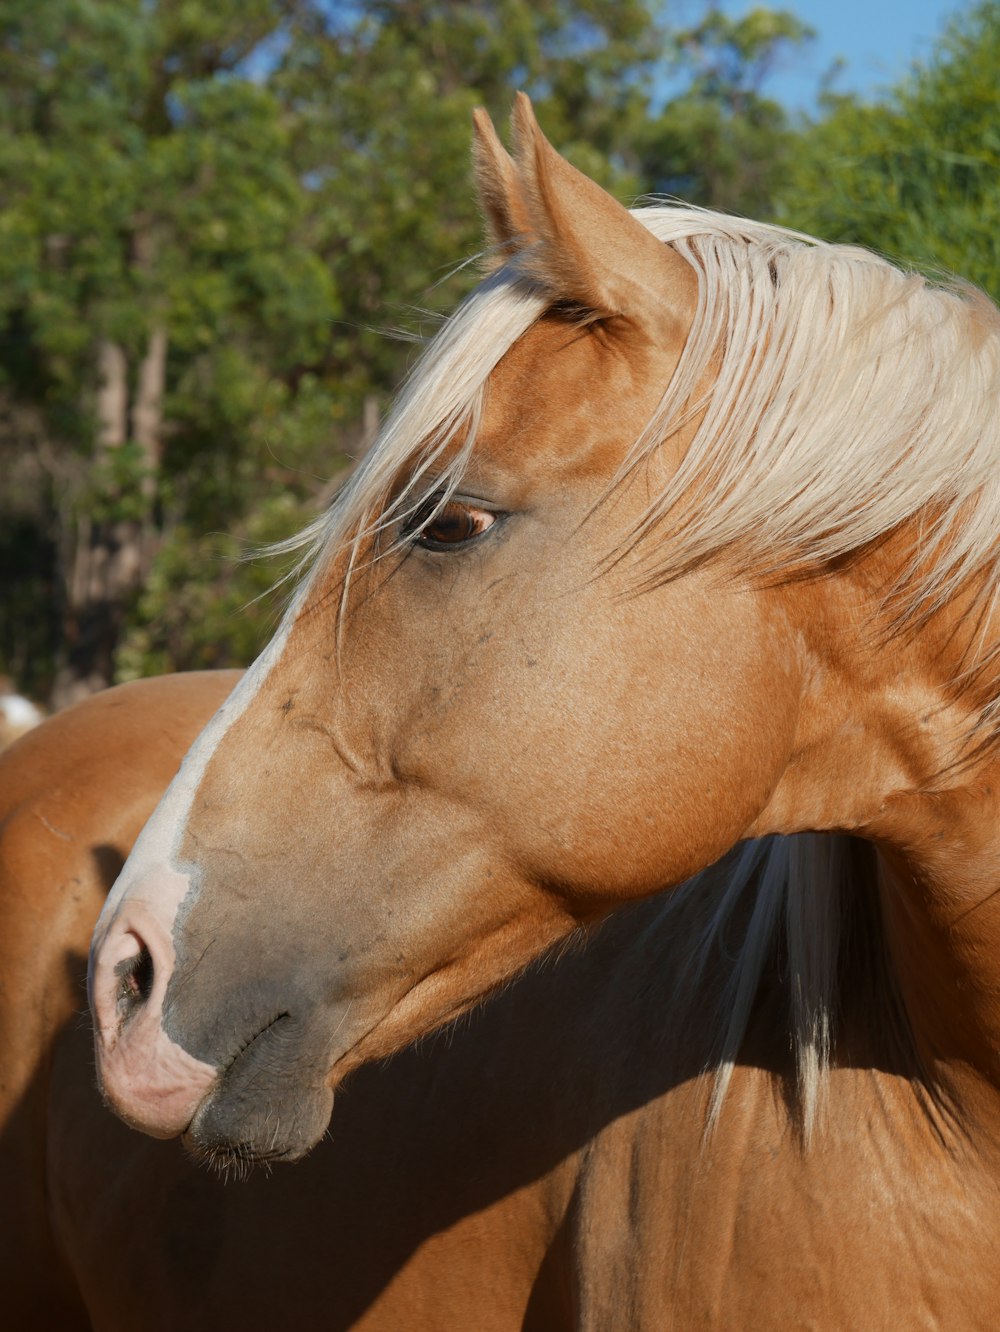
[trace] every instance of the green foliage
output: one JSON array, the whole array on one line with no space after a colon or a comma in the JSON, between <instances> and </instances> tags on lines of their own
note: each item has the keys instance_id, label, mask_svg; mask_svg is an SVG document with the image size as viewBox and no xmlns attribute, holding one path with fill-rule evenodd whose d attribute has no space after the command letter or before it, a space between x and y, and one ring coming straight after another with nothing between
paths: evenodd
<instances>
[{"instance_id":1,"label":"green foliage","mask_svg":"<svg viewBox=\"0 0 1000 1332\"><path fill-rule=\"evenodd\" d=\"M150 482L155 479L155 474L149 466L144 450L133 441L126 441L122 446L98 456L86 473L86 484L80 488L79 502L86 510L93 523L109 522L114 523L140 521L145 515L148 505L145 493Z\"/></svg>"},{"instance_id":2,"label":"green foliage","mask_svg":"<svg viewBox=\"0 0 1000 1332\"><path fill-rule=\"evenodd\" d=\"M764 210L790 141L785 115L762 91L774 52L803 41L807 31L786 13L761 9L731 21L710 6L705 22L678 34L666 27L659 4L638 0L246 0L0 0L0 467L17 481L0 494L0 578L24 585L0 602L0 668L29 673L37 690L60 673L84 681L247 659L260 643L264 611L239 612L272 574L235 558L242 545L288 534L363 440L362 418L390 396L414 353L382 333L387 324L411 327L451 306L476 278L473 268L448 273L481 242L469 185L469 116L481 102L502 122L516 88L529 90L549 135L572 160L624 199L648 189L681 188L702 202ZM24 626L25 608L45 598L55 609L44 625ZM116 553L130 544L144 570L141 588ZM658 91L668 64L679 95L661 107ZM167 345L165 381L158 382L152 349L158 337Z\"/></svg>"},{"instance_id":3,"label":"green foliage","mask_svg":"<svg viewBox=\"0 0 1000 1332\"><path fill-rule=\"evenodd\" d=\"M260 503L251 516L232 531L200 533L182 525L170 533L131 613L129 624L117 654L117 676L120 681L179 670L212 669L245 665L257 655L274 631L284 606L286 588L281 583L293 563L260 554L263 547L290 537L302 527L302 511L290 492L279 492Z\"/></svg>"},{"instance_id":4,"label":"green foliage","mask_svg":"<svg viewBox=\"0 0 1000 1332\"><path fill-rule=\"evenodd\" d=\"M647 120L637 134L641 171L655 193L679 196L687 201L763 219L771 213L773 193L785 175L797 142L785 110L763 92L774 63L787 51L800 48L814 36L813 30L789 12L758 7L735 19L711 7L702 22L675 34L672 41L674 74L687 73L687 87L667 103L659 116Z\"/></svg>"},{"instance_id":5,"label":"green foliage","mask_svg":"<svg viewBox=\"0 0 1000 1332\"><path fill-rule=\"evenodd\" d=\"M265 81L246 77L244 62L285 31L297 6L265 0L219 0L210 7L170 0L37 0L31 6L0 0L0 388L13 429L0 437L0 466L16 472L30 443L49 459L33 500L18 502L42 527L34 544L48 550L65 616L91 615L88 605L131 596L125 572L110 589L95 583L102 543L110 554L125 539L145 554L156 549L162 524L193 523L198 530L236 520L266 496L261 483L271 459L266 423L275 402L311 425L312 435L297 440L297 454L328 445L337 386L319 390L309 368L326 363L332 319L341 312L331 272L307 236L312 197L293 158L289 112ZM155 331L165 333L168 349L166 385L147 390L152 417L141 445L124 399L116 408L122 425L102 444L98 428L102 346L117 347L125 367L122 391L135 411L148 349ZM24 635L0 616L0 655ZM110 614L89 638L117 634L118 617ZM309 412L297 411L297 385L308 382Z\"/></svg>"},{"instance_id":6,"label":"green foliage","mask_svg":"<svg viewBox=\"0 0 1000 1332\"><path fill-rule=\"evenodd\" d=\"M860 243L919 268L950 271L967 277L1000 298L1000 2L989 0L956 19L929 64L917 67L882 101L870 104L846 97L828 99L825 117L807 135L781 199L785 220L830 240Z\"/></svg>"}]
</instances>

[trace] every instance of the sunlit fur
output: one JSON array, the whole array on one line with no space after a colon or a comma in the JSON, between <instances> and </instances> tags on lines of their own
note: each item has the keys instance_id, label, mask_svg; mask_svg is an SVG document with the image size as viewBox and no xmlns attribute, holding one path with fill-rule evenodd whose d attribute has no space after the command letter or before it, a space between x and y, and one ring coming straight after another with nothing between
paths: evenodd
<instances>
[{"instance_id":1,"label":"sunlit fur","mask_svg":"<svg viewBox=\"0 0 1000 1332\"><path fill-rule=\"evenodd\" d=\"M829 245L784 229L690 208L655 206L633 213L658 238L675 246L697 273L700 301L684 354L652 420L625 459L616 482L637 467L657 468L660 443L684 422L704 413L680 469L664 479L635 531L621 533L621 548L637 543L649 587L726 552L728 564L771 577L859 550L924 510L934 513L923 536L921 561L885 597L898 624L930 613L978 576L980 609L996 599L1000 567L995 560L1000 492L1000 314L980 292L955 285L938 287L858 248ZM518 272L516 258L479 286L428 346L377 441L331 509L298 539L307 563L323 565L338 551L349 550L348 570L372 532L395 534L431 498L443 501L458 488L475 444L487 378L502 357L548 307L549 297ZM711 1120L717 1117L777 933L784 932L801 1106L807 1137L820 1107L836 1002L840 879L845 838L814 834L794 839L768 839L745 847L691 965L696 971L744 893L756 893L755 906L718 1012L718 1062ZM1000 698L984 708L980 726L989 735L995 730ZM678 905L705 885L694 879L674 896Z\"/></svg>"}]
</instances>

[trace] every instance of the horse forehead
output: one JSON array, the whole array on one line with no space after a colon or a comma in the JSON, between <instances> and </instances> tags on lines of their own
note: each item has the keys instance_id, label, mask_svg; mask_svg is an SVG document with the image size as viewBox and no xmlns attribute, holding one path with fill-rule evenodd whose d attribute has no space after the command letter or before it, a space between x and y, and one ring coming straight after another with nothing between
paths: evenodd
<instances>
[{"instance_id":1,"label":"horse forehead","mask_svg":"<svg viewBox=\"0 0 1000 1332\"><path fill-rule=\"evenodd\" d=\"M612 330L602 324L576 324L564 318L544 317L507 352L490 376L482 426L476 441L479 457L528 466L545 455L561 457L567 465L614 469L620 461L623 447L629 447L654 412L680 349L660 348L621 326Z\"/></svg>"}]
</instances>

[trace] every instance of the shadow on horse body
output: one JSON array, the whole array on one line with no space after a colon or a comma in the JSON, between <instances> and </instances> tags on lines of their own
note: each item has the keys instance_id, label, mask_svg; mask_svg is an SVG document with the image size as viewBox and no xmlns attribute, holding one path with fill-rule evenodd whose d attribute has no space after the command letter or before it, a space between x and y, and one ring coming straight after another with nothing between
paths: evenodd
<instances>
[{"instance_id":1,"label":"shadow on horse body","mask_svg":"<svg viewBox=\"0 0 1000 1332\"><path fill-rule=\"evenodd\" d=\"M1000 1317L1000 318L971 292L936 288L873 257L762 225L681 208L628 212L565 162L546 141L522 98L512 159L482 116L477 120L480 199L495 241L496 268L430 346L378 441L314 533L306 577L274 641L214 714L141 832L96 922L89 965L97 1073L105 1098L126 1122L157 1138L178 1138L197 1160L224 1173L263 1166L243 1188L196 1174L175 1143L153 1144L102 1117L72 1025L51 1058L49 1130L35 1144L69 1289L75 1286L99 1329L131 1324L279 1326L294 1312L338 1328L994 1327ZM30 1096L32 1050L47 1050L66 969L95 908L97 867L85 902L70 909L53 888L63 811L40 806L25 846L46 834L45 910L31 903L27 857L11 905L20 983L10 985L6 1039L24 1058L10 1096ZM154 756L125 740L114 769L140 783L144 816L209 706L163 738ZM94 806L75 863L125 852ZM32 1187L33 1233L44 1238L44 1211Z\"/></svg>"}]
</instances>

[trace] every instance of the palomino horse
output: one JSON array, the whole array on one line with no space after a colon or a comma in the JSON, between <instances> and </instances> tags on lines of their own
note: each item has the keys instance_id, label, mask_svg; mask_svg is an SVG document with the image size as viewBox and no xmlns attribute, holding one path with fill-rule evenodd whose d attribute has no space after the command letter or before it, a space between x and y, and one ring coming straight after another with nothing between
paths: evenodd
<instances>
[{"instance_id":1,"label":"palomino horse","mask_svg":"<svg viewBox=\"0 0 1000 1332\"><path fill-rule=\"evenodd\" d=\"M358 1069L312 1162L261 1181L245 1207L184 1183L176 1145L91 1127L93 1101L71 1053L52 1060L46 1165L56 1246L98 1327L190 1325L274 1326L303 1300L303 1273L329 1325L393 1328L996 1327L1000 1282L992 1260L1000 1228L1000 915L996 756L999 317L981 296L931 287L868 255L734 219L670 207L630 215L554 153L520 99L513 161L479 119L479 188L501 263L432 344L370 456L312 540L310 570L278 636L201 734L142 833L101 913L90 959L98 1073L106 1099L126 1121L226 1168L299 1157L325 1135L336 1085ZM463 1012L561 940L586 942L519 980L443 1042L373 1065ZM98 1144L85 1158L77 1124Z\"/></svg>"}]
</instances>

